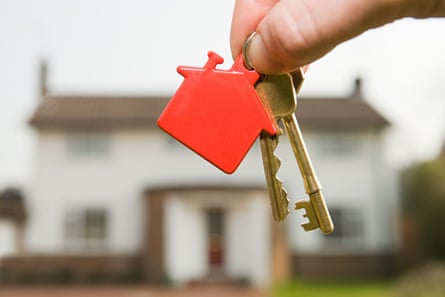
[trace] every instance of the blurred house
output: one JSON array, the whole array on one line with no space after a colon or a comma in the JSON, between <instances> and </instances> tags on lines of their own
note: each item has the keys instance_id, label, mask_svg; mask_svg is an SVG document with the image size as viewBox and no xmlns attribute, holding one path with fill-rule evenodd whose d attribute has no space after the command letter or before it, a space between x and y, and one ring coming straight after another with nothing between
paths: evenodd
<instances>
[{"instance_id":1,"label":"blurred house","mask_svg":"<svg viewBox=\"0 0 445 297\"><path fill-rule=\"evenodd\" d=\"M165 97L95 96L56 94L47 91L44 67L41 82L41 100L30 121L38 137L34 170L34 182L26 202L29 213L24 240L25 254L2 258L0 276L4 281L25 280L96 281L121 281L142 280L152 282L182 284L191 282L236 281L264 284L285 278L292 274L310 278L381 276L389 272L397 243L395 224L397 216L397 202L395 174L388 166L383 153L383 138L388 122L362 99L359 79L352 95L345 98L299 98L297 114L317 173L324 187L324 193L337 230L331 235L325 236L318 230L306 233L299 225L304 222L303 211L293 211L293 202L307 197L287 137L281 137L278 153L284 163L279 173L289 194L291 213L283 223L273 223L266 189L259 146L255 144L235 174L227 176L159 130L156 125L156 120L169 98Z\"/></svg>"}]
</instances>

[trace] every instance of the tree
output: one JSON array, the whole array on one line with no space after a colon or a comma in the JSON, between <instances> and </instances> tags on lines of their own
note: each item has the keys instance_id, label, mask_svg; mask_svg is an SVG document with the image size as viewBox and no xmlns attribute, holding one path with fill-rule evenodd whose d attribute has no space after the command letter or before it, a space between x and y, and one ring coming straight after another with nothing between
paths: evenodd
<instances>
[{"instance_id":1,"label":"tree","mask_svg":"<svg viewBox=\"0 0 445 297\"><path fill-rule=\"evenodd\" d=\"M430 259L445 259L445 152L435 160L415 165L405 171L402 177L402 205L404 213L413 216L417 224L422 240L423 252L426 257Z\"/></svg>"}]
</instances>

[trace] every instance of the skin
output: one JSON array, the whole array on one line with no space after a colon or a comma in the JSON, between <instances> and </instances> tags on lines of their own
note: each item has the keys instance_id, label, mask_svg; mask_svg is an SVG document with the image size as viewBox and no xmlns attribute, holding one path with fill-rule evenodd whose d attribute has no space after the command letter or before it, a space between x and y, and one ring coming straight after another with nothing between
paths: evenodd
<instances>
[{"instance_id":1,"label":"skin","mask_svg":"<svg viewBox=\"0 0 445 297\"><path fill-rule=\"evenodd\" d=\"M404 17L424 18L445 16L445 0L280 0L236 0L232 21L231 36L231 48L234 58L240 54L245 41L250 34L255 31L257 33L249 45L247 54L251 63L258 72L268 74L274 74L294 71L299 67L309 64L327 53L340 43L356 36L371 28L374 28Z\"/></svg>"}]
</instances>

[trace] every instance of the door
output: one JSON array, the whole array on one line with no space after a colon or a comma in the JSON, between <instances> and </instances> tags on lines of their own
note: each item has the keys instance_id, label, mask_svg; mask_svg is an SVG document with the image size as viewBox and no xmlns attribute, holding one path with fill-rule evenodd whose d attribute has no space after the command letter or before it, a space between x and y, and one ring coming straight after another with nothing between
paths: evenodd
<instances>
[{"instance_id":1,"label":"door","mask_svg":"<svg viewBox=\"0 0 445 297\"><path fill-rule=\"evenodd\" d=\"M207 210L207 231L208 261L209 265L212 270L222 268L224 261L224 210L221 208L211 208Z\"/></svg>"}]
</instances>

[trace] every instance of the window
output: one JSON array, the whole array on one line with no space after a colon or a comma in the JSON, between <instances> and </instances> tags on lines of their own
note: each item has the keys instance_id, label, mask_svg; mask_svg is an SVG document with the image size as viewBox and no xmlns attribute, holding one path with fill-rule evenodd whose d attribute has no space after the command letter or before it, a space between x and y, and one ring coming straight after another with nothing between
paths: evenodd
<instances>
[{"instance_id":1,"label":"window","mask_svg":"<svg viewBox=\"0 0 445 297\"><path fill-rule=\"evenodd\" d=\"M341 157L349 157L353 156L357 154L359 150L359 139L355 135L347 134L331 133L321 134L319 140L319 145L321 154L330 156Z\"/></svg>"},{"instance_id":2,"label":"window","mask_svg":"<svg viewBox=\"0 0 445 297\"><path fill-rule=\"evenodd\" d=\"M82 133L72 133L68 134L67 141L67 150L69 155L75 157L92 157L105 156L109 154L110 148L110 138L109 134L105 133Z\"/></svg>"},{"instance_id":3,"label":"window","mask_svg":"<svg viewBox=\"0 0 445 297\"><path fill-rule=\"evenodd\" d=\"M71 210L66 213L65 222L65 230L64 230L67 248L71 250L102 250L106 247L106 243L108 235L108 218L106 210L98 208L90 208L92 209L76 210Z\"/></svg>"},{"instance_id":4,"label":"window","mask_svg":"<svg viewBox=\"0 0 445 297\"><path fill-rule=\"evenodd\" d=\"M330 212L335 228L333 233L329 235L324 237L328 245L340 245L345 246L349 245L356 246L362 244L364 236L364 220L363 213L360 209L342 208L330 208Z\"/></svg>"}]
</instances>

